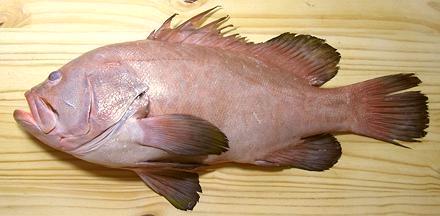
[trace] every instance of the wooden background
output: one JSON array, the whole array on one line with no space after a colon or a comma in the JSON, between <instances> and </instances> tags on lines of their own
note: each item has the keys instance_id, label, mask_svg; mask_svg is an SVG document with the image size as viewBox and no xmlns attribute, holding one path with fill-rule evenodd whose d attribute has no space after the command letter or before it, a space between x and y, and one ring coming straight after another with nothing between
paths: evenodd
<instances>
[{"instance_id":1,"label":"wooden background","mask_svg":"<svg viewBox=\"0 0 440 216\"><path fill-rule=\"evenodd\" d=\"M241 0L213 1L201 0L194 4L186 4L181 0L148 1L143 0L0 0L0 22L5 22L0 29L0 215L240 215L346 214L351 215L366 214L371 215L394 214L440 215L440 207L440 1L416 0L412 1L400 0L361 1L337 0ZM103 167L80 161L68 155L51 149L34 140L18 128L12 117L13 110L17 108L27 109L23 92L46 78L49 73L84 52L96 47L117 42L142 39L175 11L181 15L175 20L182 20L216 5L222 5L223 9L213 16L231 15L230 22L239 27L237 31L255 41L265 40L286 31L312 34L326 39L342 53L341 71L327 86L344 85L383 75L404 72L415 72L424 82L419 88L429 96L430 117L431 121L428 134L421 143L409 144L412 150L401 148L370 139L351 135L337 136L343 147L343 156L334 169L320 173L293 169L265 172L242 167L224 167L200 177L203 190L200 201L193 212L178 211L148 188L132 173Z\"/></svg>"}]
</instances>

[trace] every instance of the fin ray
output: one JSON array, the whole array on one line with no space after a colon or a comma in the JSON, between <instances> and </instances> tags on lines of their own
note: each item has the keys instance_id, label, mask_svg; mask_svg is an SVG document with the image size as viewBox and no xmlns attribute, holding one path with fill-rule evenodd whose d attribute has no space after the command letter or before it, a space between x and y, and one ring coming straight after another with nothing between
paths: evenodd
<instances>
[{"instance_id":1,"label":"fin ray","mask_svg":"<svg viewBox=\"0 0 440 216\"><path fill-rule=\"evenodd\" d=\"M162 196L166 198L172 205L181 210L192 210L199 200L200 196L199 196L198 192L202 192L199 182L199 177L197 173L173 170L155 170L133 169L145 183L148 186L157 193Z\"/></svg>"},{"instance_id":2,"label":"fin ray","mask_svg":"<svg viewBox=\"0 0 440 216\"><path fill-rule=\"evenodd\" d=\"M385 76L376 78L352 85L348 87L354 94L354 101L357 105L356 113L362 113L362 115L356 115L357 120L352 129L354 133L370 137L400 146L408 148L400 144L396 141L414 142L418 142L417 138L422 138L428 133L424 130L428 127L429 120L428 105L428 98L419 91L413 91L399 92L408 89L418 86L422 81L411 73L409 74L398 74Z\"/></svg>"},{"instance_id":3,"label":"fin ray","mask_svg":"<svg viewBox=\"0 0 440 216\"><path fill-rule=\"evenodd\" d=\"M338 65L340 59L340 55L336 49L326 43L325 40L309 35L303 35L286 32L263 43L257 44L254 48L250 49L252 53L260 58L264 61L274 64L285 70L290 72L295 75L308 81L311 86L320 86L335 76L339 68Z\"/></svg>"},{"instance_id":4,"label":"fin ray","mask_svg":"<svg viewBox=\"0 0 440 216\"><path fill-rule=\"evenodd\" d=\"M256 165L269 166L285 166L298 168L313 171L321 171L329 169L337 162L341 155L342 151L339 143L334 136L327 134L322 134L304 138L301 142L268 154L265 158L256 161Z\"/></svg>"},{"instance_id":5,"label":"fin ray","mask_svg":"<svg viewBox=\"0 0 440 216\"><path fill-rule=\"evenodd\" d=\"M218 128L209 122L200 118L194 116L182 114L169 114L145 118L138 120L138 124L143 133L143 136L139 137L138 142L139 144L164 150L175 155L192 156L196 156L214 154L220 154L228 150L228 140L225 134Z\"/></svg>"},{"instance_id":6,"label":"fin ray","mask_svg":"<svg viewBox=\"0 0 440 216\"><path fill-rule=\"evenodd\" d=\"M232 24L221 27L229 18L229 16L224 16L205 25L200 27L198 25L219 7L214 7L191 18L175 28L171 28L171 21L177 15L175 14L168 18L158 30L152 32L147 39L176 43L184 43L216 48L250 55L266 63L279 68L284 71L292 73L292 75L306 80L311 85L316 86L320 86L335 76L339 68L338 65L340 58L340 54L323 40L310 35L300 35L286 32L263 43L256 44L252 42L248 42L245 37L240 36L239 34L225 35L229 30L234 28Z\"/></svg>"}]
</instances>

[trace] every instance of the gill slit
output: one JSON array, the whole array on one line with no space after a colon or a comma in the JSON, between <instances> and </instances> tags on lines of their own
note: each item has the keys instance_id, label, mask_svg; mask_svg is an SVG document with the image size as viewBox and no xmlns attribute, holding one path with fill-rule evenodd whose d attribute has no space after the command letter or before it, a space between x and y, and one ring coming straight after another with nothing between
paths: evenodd
<instances>
[{"instance_id":1,"label":"gill slit","mask_svg":"<svg viewBox=\"0 0 440 216\"><path fill-rule=\"evenodd\" d=\"M94 89L92 89L92 85L91 84L88 76L85 78L87 79L88 91L90 95L89 96L89 103L87 115L88 115L86 119L87 119L87 125L88 127L86 133L85 131L85 135L89 134L91 130L90 121L91 113L95 95Z\"/></svg>"},{"instance_id":2,"label":"gill slit","mask_svg":"<svg viewBox=\"0 0 440 216\"><path fill-rule=\"evenodd\" d=\"M136 112L135 107L133 107L133 106L137 100L138 99L142 97L146 92L148 88L146 88L133 98L133 99L130 104L127 108L124 113L121 117L117 122L106 129L96 137L77 148L71 151L69 151L69 153L81 156L86 154L97 149L102 145L104 144L106 140L110 138L112 135L116 133L127 120L129 118L135 114ZM149 103L146 105L149 106Z\"/></svg>"}]
</instances>

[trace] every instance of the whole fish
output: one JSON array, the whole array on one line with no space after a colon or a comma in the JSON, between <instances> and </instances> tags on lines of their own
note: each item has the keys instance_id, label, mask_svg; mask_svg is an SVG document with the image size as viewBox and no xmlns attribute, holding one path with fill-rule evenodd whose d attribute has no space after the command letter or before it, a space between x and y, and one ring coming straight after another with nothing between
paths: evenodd
<instances>
[{"instance_id":1,"label":"whole fish","mask_svg":"<svg viewBox=\"0 0 440 216\"><path fill-rule=\"evenodd\" d=\"M330 133L338 132L353 133L400 145L398 141L412 142L426 135L425 130L428 126L427 97L418 91L402 91L416 86L422 82L413 74L399 74L386 76L347 86L335 88L319 88L337 74L340 54L323 40L312 36L286 33L262 43L253 43L238 35L226 36L224 32L230 29L231 25L223 25L229 17L223 17L201 27L197 24L217 10L213 8L192 18L175 28L171 27L172 16L145 40L114 44L98 48L84 54L51 73L46 80L25 93L31 112L16 110L13 117L24 129L45 144L84 160L110 167L132 170L153 190L163 196L177 208L184 210L193 209L199 199L200 188L197 171L211 165L230 162L270 167L293 167L308 170L321 171L331 168L341 156L341 145Z\"/></svg>"}]
</instances>

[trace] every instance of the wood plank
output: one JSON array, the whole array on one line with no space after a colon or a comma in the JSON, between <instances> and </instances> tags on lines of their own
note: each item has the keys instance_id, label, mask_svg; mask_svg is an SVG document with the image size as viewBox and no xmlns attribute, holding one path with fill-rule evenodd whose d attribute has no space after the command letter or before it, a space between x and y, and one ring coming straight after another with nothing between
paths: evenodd
<instances>
[{"instance_id":1,"label":"wood plank","mask_svg":"<svg viewBox=\"0 0 440 216\"><path fill-rule=\"evenodd\" d=\"M368 215L399 214L435 215L440 212L440 83L440 1L418 0L351 1L347 0L288 0L266 1L235 0L215 1L200 0L194 4L186 4L179 0L148 1L144 0L79 0L0 0L0 22L4 22L0 37L0 215L130 215L258 215L329 214ZM344 85L383 75L404 72L415 72L424 82L418 89L428 94L431 120L427 135L421 143L407 144L413 149L404 149L367 138L351 135L338 135L344 152L340 161L333 169L321 173L290 169L281 171L252 169L240 166L225 166L201 176L201 184L204 192L197 207L191 213L178 211L149 189L133 173L102 167L84 162L40 144L18 128L12 117L13 109L28 109L22 93L44 79L52 71L79 55L93 48L112 43L141 39L160 25L162 21L175 12L181 13L176 20L182 20L216 5L224 6L213 18L228 14L232 16L230 22L240 27L237 31L254 41L263 41L286 31L311 34L324 38L340 50L342 57L340 73L326 86L331 87Z\"/></svg>"}]
</instances>

